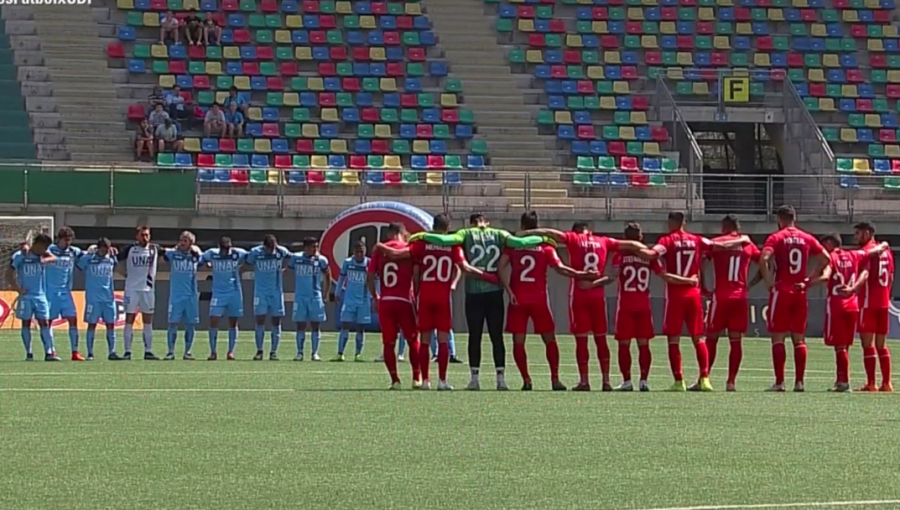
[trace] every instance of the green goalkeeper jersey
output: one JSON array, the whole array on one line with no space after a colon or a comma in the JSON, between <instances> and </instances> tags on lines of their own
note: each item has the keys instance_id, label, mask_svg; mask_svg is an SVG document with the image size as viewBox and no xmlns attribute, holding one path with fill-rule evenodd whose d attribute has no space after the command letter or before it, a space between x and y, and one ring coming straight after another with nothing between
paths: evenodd
<instances>
[{"instance_id":1,"label":"green goalkeeper jersey","mask_svg":"<svg viewBox=\"0 0 900 510\"><path fill-rule=\"evenodd\" d=\"M504 247L510 234L504 230L487 227L476 227L457 231L463 235L463 246L467 260L471 265L489 273L496 274L498 269L498 263ZM466 292L474 294L499 291L503 288L479 278L466 276Z\"/></svg>"}]
</instances>

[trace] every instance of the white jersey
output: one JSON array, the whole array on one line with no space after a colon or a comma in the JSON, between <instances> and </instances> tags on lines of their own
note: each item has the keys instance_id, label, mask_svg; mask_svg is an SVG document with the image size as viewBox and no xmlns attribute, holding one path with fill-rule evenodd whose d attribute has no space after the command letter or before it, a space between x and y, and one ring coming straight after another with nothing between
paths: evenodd
<instances>
[{"instance_id":1,"label":"white jersey","mask_svg":"<svg viewBox=\"0 0 900 510\"><path fill-rule=\"evenodd\" d=\"M157 260L161 250L159 246L151 243L144 247L135 243L119 253L119 259L125 262L126 276L125 289L126 293L131 292L143 292L154 291L158 263Z\"/></svg>"}]
</instances>

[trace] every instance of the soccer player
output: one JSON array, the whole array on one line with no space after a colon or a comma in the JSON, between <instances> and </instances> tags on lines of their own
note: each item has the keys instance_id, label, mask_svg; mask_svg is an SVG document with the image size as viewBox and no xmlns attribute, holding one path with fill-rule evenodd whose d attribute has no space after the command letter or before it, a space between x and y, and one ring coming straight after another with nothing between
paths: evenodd
<instances>
[{"instance_id":1,"label":"soccer player","mask_svg":"<svg viewBox=\"0 0 900 510\"><path fill-rule=\"evenodd\" d=\"M62 227L57 234L57 242L49 247L49 251L55 256L56 260L46 266L46 279L47 295L49 303L49 320L52 321L60 317L67 320L69 327L68 332L70 343L72 361L84 361L85 359L78 349L78 342L79 338L77 312L72 295L72 285L74 269L82 253L80 249L71 244L74 238L74 231L68 227Z\"/></svg>"},{"instance_id":2,"label":"soccer player","mask_svg":"<svg viewBox=\"0 0 900 510\"><path fill-rule=\"evenodd\" d=\"M709 312L706 342L709 353L709 363L710 371L715 360L720 333L727 331L730 345L726 391L732 392L736 390L735 381L742 359L742 336L748 329L749 304L748 299L748 278L750 263L759 261L760 251L754 244L749 243L726 250L710 251L715 279L713 295ZM741 236L739 221L734 215L729 214L721 221L722 235L713 239L713 242L725 242L737 239Z\"/></svg>"},{"instance_id":3,"label":"soccer player","mask_svg":"<svg viewBox=\"0 0 900 510\"><path fill-rule=\"evenodd\" d=\"M311 330L312 354L312 361L321 361L318 351L320 340L320 324L326 321L325 305L323 297L330 294L331 278L328 271L328 260L318 253L319 244L317 239L310 237L303 240L303 252L291 255L287 266L295 272L294 302L293 317L296 324L296 335L297 355L294 361L302 361L304 357L305 334L307 327Z\"/></svg>"},{"instance_id":4,"label":"soccer player","mask_svg":"<svg viewBox=\"0 0 900 510\"><path fill-rule=\"evenodd\" d=\"M283 289L283 271L285 263L292 255L288 249L278 244L275 236L270 234L265 236L262 245L252 248L247 255L246 261L254 270L254 288L255 342L257 351L253 359L258 361L263 359L263 350L266 320L267 316L271 317L272 326L270 360L277 360L277 350L281 335L281 320L284 316L285 312Z\"/></svg>"},{"instance_id":5,"label":"soccer player","mask_svg":"<svg viewBox=\"0 0 900 510\"><path fill-rule=\"evenodd\" d=\"M170 268L170 293L169 300L167 342L168 350L165 360L175 360L174 350L177 338L179 324L183 321L185 326L185 341L184 360L194 360L192 353L196 325L199 321L199 294L197 286L197 271L200 264L202 255L195 245L196 239L193 233L186 231L180 233L178 247L165 250L164 257Z\"/></svg>"},{"instance_id":6,"label":"soccer player","mask_svg":"<svg viewBox=\"0 0 900 510\"><path fill-rule=\"evenodd\" d=\"M647 381L652 360L650 341L654 335L654 330L650 297L650 273L655 273L668 285L696 286L699 280L696 276L688 278L668 273L657 259L647 259L636 254L619 251L613 254L612 261L613 272L608 276L602 276L591 282L579 282L579 287L599 287L608 283L614 278L618 281L618 287L614 335L618 345L617 356L623 382L614 389L618 391L633 391L631 368L632 364L630 343L633 338L637 341L640 373L639 390L643 392L650 391ZM643 239L640 223L628 223L624 231L624 240L636 243L642 243Z\"/></svg>"},{"instance_id":7,"label":"soccer player","mask_svg":"<svg viewBox=\"0 0 900 510\"><path fill-rule=\"evenodd\" d=\"M156 244L150 242L151 238L150 228L146 226L138 226L136 230L136 242L118 253L119 262L126 262L117 267L124 268L125 278L124 304L126 314L124 332L124 352L123 359L130 360L133 337L133 329L136 316L139 311L142 316L143 326L144 360L159 360L152 352L152 327L155 310L155 282L157 270L158 257L162 255L162 249Z\"/></svg>"},{"instance_id":8,"label":"soccer player","mask_svg":"<svg viewBox=\"0 0 900 510\"><path fill-rule=\"evenodd\" d=\"M55 258L48 250L53 241L47 234L37 234L31 244L23 243L20 249L12 255L7 277L9 281L15 281L18 292L15 317L21 321L21 334L26 353L26 360L33 360L31 333L31 320L37 320L45 355L45 361L61 361L56 355L52 336L50 332L49 305L46 294L45 277L46 265L54 262Z\"/></svg>"},{"instance_id":9,"label":"soccer player","mask_svg":"<svg viewBox=\"0 0 900 510\"><path fill-rule=\"evenodd\" d=\"M805 343L808 309L806 288L810 279L808 275L818 276L829 262L829 257L820 243L812 235L795 227L796 213L792 206L786 205L777 209L776 214L779 230L768 237L763 246L759 266L763 279L770 290L767 327L772 337L772 352L775 381L768 391L785 392L784 380L786 358L785 337L790 334L794 348L795 370L794 392L804 392L804 380L807 358L807 348ZM775 272L769 267L771 262Z\"/></svg>"},{"instance_id":10,"label":"soccer player","mask_svg":"<svg viewBox=\"0 0 900 510\"><path fill-rule=\"evenodd\" d=\"M420 349L413 298L412 282L415 265L411 259L388 260L381 249L376 248L373 252L367 271L367 287L371 296L372 310L378 313L383 345L382 354L385 365L391 378L391 390L400 390L401 383L397 370L397 358L395 347L398 335L402 331L409 347L409 356L412 368L413 389L421 388L423 383L421 377L419 353ZM405 240L406 230L401 223L390 223L387 229L384 246L397 250L409 249Z\"/></svg>"},{"instance_id":11,"label":"soccer player","mask_svg":"<svg viewBox=\"0 0 900 510\"><path fill-rule=\"evenodd\" d=\"M212 273L212 296L209 307L210 322L209 333L210 354L208 360L213 361L217 359L217 342L219 322L222 317L228 316L228 343L227 360L235 360L234 354L238 335L238 321L243 315L243 298L240 271L247 257L247 251L233 246L231 238L223 235L219 241L219 246L208 250L201 255L201 262L210 266Z\"/></svg>"},{"instance_id":12,"label":"soccer player","mask_svg":"<svg viewBox=\"0 0 900 510\"><path fill-rule=\"evenodd\" d=\"M122 359L115 353L117 311L114 292L114 274L118 261L111 251L112 246L108 238L100 238L95 245L95 249L81 255L77 262L77 267L85 274L85 307L83 319L87 324L86 342L87 346L87 360L92 361L94 357L94 345L97 323L102 320L106 328L106 336L108 348L108 360L117 361Z\"/></svg>"},{"instance_id":13,"label":"soccer player","mask_svg":"<svg viewBox=\"0 0 900 510\"><path fill-rule=\"evenodd\" d=\"M889 392L893 391L891 379L891 357L886 341L889 325L890 298L894 274L894 260L890 249L886 249L876 258L869 259L863 266L868 269L869 277L865 286L861 287L859 301L861 309L859 331L863 352L866 382L861 391L876 391ZM870 249L876 245L875 228L871 223L863 222L855 225L855 240L862 249ZM876 385L876 360L880 363L882 383L879 389Z\"/></svg>"},{"instance_id":14,"label":"soccer player","mask_svg":"<svg viewBox=\"0 0 900 510\"><path fill-rule=\"evenodd\" d=\"M547 267L551 267L562 276L581 279L596 277L596 272L577 271L563 264L553 247L546 244L532 248L505 248L498 264L498 273L502 282L510 297L508 309L506 330L513 335L513 355L518 369L523 379L522 391L531 391L532 381L529 374L525 344L529 318L532 320L534 332L542 336L551 373L551 383L553 391L566 391L566 387L559 379L559 350L555 335L555 326L547 291ZM530 211L522 214L520 224L522 230L538 229L538 217L536 212Z\"/></svg>"},{"instance_id":15,"label":"soccer player","mask_svg":"<svg viewBox=\"0 0 900 510\"><path fill-rule=\"evenodd\" d=\"M371 315L372 305L370 299L370 295L366 286L368 267L371 261L366 255L366 244L362 241L358 241L354 247L353 256L346 259L343 263L335 293L336 298L341 304L340 314L341 328L339 335L337 356L332 361L344 361L344 351L349 338L349 331L352 325L356 326L355 343L355 354L354 361L365 361L361 358L365 337L364 329L371 321Z\"/></svg>"}]
</instances>

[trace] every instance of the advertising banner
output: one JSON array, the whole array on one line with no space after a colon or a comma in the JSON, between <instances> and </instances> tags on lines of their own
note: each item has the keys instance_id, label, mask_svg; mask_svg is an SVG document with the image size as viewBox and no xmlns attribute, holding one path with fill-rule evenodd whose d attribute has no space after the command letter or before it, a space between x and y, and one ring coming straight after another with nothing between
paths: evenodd
<instances>
[{"instance_id":1,"label":"advertising banner","mask_svg":"<svg viewBox=\"0 0 900 510\"><path fill-rule=\"evenodd\" d=\"M0 330L17 330L21 329L21 323L16 317L16 307L19 295L14 291L0 291ZM85 292L77 290L72 292L80 328L86 330L86 325L82 322L85 306ZM117 316L116 329L124 328L125 318L123 295L120 291L115 293ZM54 329L68 329L68 322L63 318L55 318L51 324ZM135 327L142 327L141 315L137 315L135 322ZM36 328L37 324L33 322L31 327Z\"/></svg>"}]
</instances>

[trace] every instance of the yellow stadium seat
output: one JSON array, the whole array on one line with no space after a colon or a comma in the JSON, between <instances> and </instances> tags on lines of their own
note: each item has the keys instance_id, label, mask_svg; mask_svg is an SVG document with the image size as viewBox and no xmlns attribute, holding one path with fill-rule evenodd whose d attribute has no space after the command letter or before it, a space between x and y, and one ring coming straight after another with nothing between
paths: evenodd
<instances>
[{"instance_id":1,"label":"yellow stadium seat","mask_svg":"<svg viewBox=\"0 0 900 510\"><path fill-rule=\"evenodd\" d=\"M897 25L883 25L883 38L898 38L898 29Z\"/></svg>"},{"instance_id":2,"label":"yellow stadium seat","mask_svg":"<svg viewBox=\"0 0 900 510\"><path fill-rule=\"evenodd\" d=\"M286 30L275 30L275 42L281 44L292 44L292 39L290 31Z\"/></svg>"},{"instance_id":3,"label":"yellow stadium seat","mask_svg":"<svg viewBox=\"0 0 900 510\"><path fill-rule=\"evenodd\" d=\"M831 54L827 53L822 55L822 65L827 68L836 68L841 67L840 64L839 58L837 54Z\"/></svg>"},{"instance_id":4,"label":"yellow stadium seat","mask_svg":"<svg viewBox=\"0 0 900 510\"><path fill-rule=\"evenodd\" d=\"M693 58L692 53L688 52L678 52L676 56L677 62L678 65L686 67L692 67L694 62L693 63Z\"/></svg>"},{"instance_id":5,"label":"yellow stadium seat","mask_svg":"<svg viewBox=\"0 0 900 510\"><path fill-rule=\"evenodd\" d=\"M867 50L871 52L884 52L885 50L882 39L868 39L867 46Z\"/></svg>"},{"instance_id":6,"label":"yellow stadium seat","mask_svg":"<svg viewBox=\"0 0 900 510\"><path fill-rule=\"evenodd\" d=\"M576 0L577 5L578 4L585 5L592 5L592 0ZM514 2L511 0L511 3L521 3L525 1L523 0L517 0Z\"/></svg>"},{"instance_id":7,"label":"yellow stadium seat","mask_svg":"<svg viewBox=\"0 0 900 510\"><path fill-rule=\"evenodd\" d=\"M440 103L442 107L448 108L454 108L458 106L457 98L456 94L452 93L442 93L440 96Z\"/></svg>"},{"instance_id":8,"label":"yellow stadium seat","mask_svg":"<svg viewBox=\"0 0 900 510\"><path fill-rule=\"evenodd\" d=\"M792 0L792 6L796 8L808 8L809 6L808 1L806 0Z\"/></svg>"},{"instance_id":9,"label":"yellow stadium seat","mask_svg":"<svg viewBox=\"0 0 900 510\"><path fill-rule=\"evenodd\" d=\"M735 30L736 34L741 35L753 35L752 27L751 23L747 22L741 22L736 24Z\"/></svg>"},{"instance_id":10,"label":"yellow stadium seat","mask_svg":"<svg viewBox=\"0 0 900 510\"><path fill-rule=\"evenodd\" d=\"M338 154L346 154L349 152L347 142L345 139L332 139L330 142L330 149L331 153Z\"/></svg>"},{"instance_id":11,"label":"yellow stadium seat","mask_svg":"<svg viewBox=\"0 0 900 510\"><path fill-rule=\"evenodd\" d=\"M583 47L583 44L581 35L575 34L568 34L566 37L566 47L578 48Z\"/></svg>"},{"instance_id":12,"label":"yellow stadium seat","mask_svg":"<svg viewBox=\"0 0 900 510\"><path fill-rule=\"evenodd\" d=\"M377 29L377 24L374 16L370 15L364 15L359 17L360 28L368 30Z\"/></svg>"},{"instance_id":13,"label":"yellow stadium seat","mask_svg":"<svg viewBox=\"0 0 900 510\"><path fill-rule=\"evenodd\" d=\"M601 96L600 99L600 109L606 109L613 110L617 109L615 97L607 96Z\"/></svg>"},{"instance_id":14,"label":"yellow stadium seat","mask_svg":"<svg viewBox=\"0 0 900 510\"><path fill-rule=\"evenodd\" d=\"M260 107L249 107L247 112L248 116L248 120L256 122L262 121L263 119L262 111Z\"/></svg>"},{"instance_id":15,"label":"yellow stadium seat","mask_svg":"<svg viewBox=\"0 0 900 510\"><path fill-rule=\"evenodd\" d=\"M713 40L713 45L715 49L727 50L731 49L730 40L730 36L715 36Z\"/></svg>"},{"instance_id":16,"label":"yellow stadium seat","mask_svg":"<svg viewBox=\"0 0 900 510\"><path fill-rule=\"evenodd\" d=\"M314 91L324 91L324 79L321 77L310 77L307 81L307 85L309 90Z\"/></svg>"},{"instance_id":17,"label":"yellow stadium seat","mask_svg":"<svg viewBox=\"0 0 900 510\"><path fill-rule=\"evenodd\" d=\"M153 44L151 47L151 57L159 59L168 59L168 53L167 46L160 44Z\"/></svg>"},{"instance_id":18,"label":"yellow stadium seat","mask_svg":"<svg viewBox=\"0 0 900 510\"><path fill-rule=\"evenodd\" d=\"M715 21L716 19L715 11L709 7L700 7L698 10L698 19L701 21Z\"/></svg>"},{"instance_id":19,"label":"yellow stadium seat","mask_svg":"<svg viewBox=\"0 0 900 510\"><path fill-rule=\"evenodd\" d=\"M825 112L832 112L836 111L835 103L833 98L819 98L819 110Z\"/></svg>"},{"instance_id":20,"label":"yellow stadium seat","mask_svg":"<svg viewBox=\"0 0 900 510\"><path fill-rule=\"evenodd\" d=\"M426 185L443 185L443 174L440 172L426 172Z\"/></svg>"},{"instance_id":21,"label":"yellow stadium seat","mask_svg":"<svg viewBox=\"0 0 900 510\"><path fill-rule=\"evenodd\" d=\"M518 19L518 30L521 32L535 32L534 22L532 19Z\"/></svg>"},{"instance_id":22,"label":"yellow stadium seat","mask_svg":"<svg viewBox=\"0 0 900 510\"><path fill-rule=\"evenodd\" d=\"M201 150L200 140L197 138L184 138L184 150L187 152L200 152Z\"/></svg>"},{"instance_id":23,"label":"yellow stadium seat","mask_svg":"<svg viewBox=\"0 0 900 510\"><path fill-rule=\"evenodd\" d=\"M769 21L785 21L783 10L779 8L769 8L767 12L767 17Z\"/></svg>"},{"instance_id":24,"label":"yellow stadium seat","mask_svg":"<svg viewBox=\"0 0 900 510\"><path fill-rule=\"evenodd\" d=\"M309 138L314 139L319 138L319 128L317 124L303 124L301 128L301 136L304 138Z\"/></svg>"},{"instance_id":25,"label":"yellow stadium seat","mask_svg":"<svg viewBox=\"0 0 900 510\"><path fill-rule=\"evenodd\" d=\"M683 69L679 67L670 67L666 69L666 75L667 79L680 81L684 79Z\"/></svg>"},{"instance_id":26,"label":"yellow stadium seat","mask_svg":"<svg viewBox=\"0 0 900 510\"><path fill-rule=\"evenodd\" d=\"M280 180L281 172L277 170L273 170L269 169L267 173L267 180L268 184L278 184Z\"/></svg>"},{"instance_id":27,"label":"yellow stadium seat","mask_svg":"<svg viewBox=\"0 0 900 510\"><path fill-rule=\"evenodd\" d=\"M758 67L771 67L770 54L766 53L754 53L754 65Z\"/></svg>"},{"instance_id":28,"label":"yellow stadium seat","mask_svg":"<svg viewBox=\"0 0 900 510\"><path fill-rule=\"evenodd\" d=\"M709 95L710 93L709 86L707 82L703 81L704 82L694 82L692 88L693 94L698 95Z\"/></svg>"},{"instance_id":29,"label":"yellow stadium seat","mask_svg":"<svg viewBox=\"0 0 900 510\"><path fill-rule=\"evenodd\" d=\"M199 0L185 0L183 3L183 10L188 11L192 11L190 10L196 11L200 10Z\"/></svg>"},{"instance_id":30,"label":"yellow stadium seat","mask_svg":"<svg viewBox=\"0 0 900 510\"><path fill-rule=\"evenodd\" d=\"M734 6L734 4L732 0L716 0L716 5L720 7L730 7Z\"/></svg>"},{"instance_id":31,"label":"yellow stadium seat","mask_svg":"<svg viewBox=\"0 0 900 510\"><path fill-rule=\"evenodd\" d=\"M172 88L175 84L175 75L159 75L158 83L160 87L165 88Z\"/></svg>"},{"instance_id":32,"label":"yellow stadium seat","mask_svg":"<svg viewBox=\"0 0 900 510\"><path fill-rule=\"evenodd\" d=\"M264 138L258 138L254 140L254 152L259 153L271 153L271 140Z\"/></svg>"},{"instance_id":33,"label":"yellow stadium seat","mask_svg":"<svg viewBox=\"0 0 900 510\"><path fill-rule=\"evenodd\" d=\"M422 14L421 5L418 3L407 2L405 6L405 14L412 16L417 16Z\"/></svg>"},{"instance_id":34,"label":"yellow stadium seat","mask_svg":"<svg viewBox=\"0 0 900 510\"><path fill-rule=\"evenodd\" d=\"M414 140L412 145L412 149L413 153L420 154L428 154L430 151L429 144L427 140Z\"/></svg>"},{"instance_id":35,"label":"yellow stadium seat","mask_svg":"<svg viewBox=\"0 0 900 510\"><path fill-rule=\"evenodd\" d=\"M673 35L677 33L677 28L675 22L671 21L664 21L660 23L660 30L661 34L666 35Z\"/></svg>"},{"instance_id":36,"label":"yellow stadium seat","mask_svg":"<svg viewBox=\"0 0 900 510\"><path fill-rule=\"evenodd\" d=\"M631 94L629 83L626 81L615 81L613 84L613 92L616 94Z\"/></svg>"},{"instance_id":37,"label":"yellow stadium seat","mask_svg":"<svg viewBox=\"0 0 900 510\"><path fill-rule=\"evenodd\" d=\"M285 92L283 95L283 102L284 106L300 106L299 94L295 92Z\"/></svg>"},{"instance_id":38,"label":"yellow stadium seat","mask_svg":"<svg viewBox=\"0 0 900 510\"><path fill-rule=\"evenodd\" d=\"M132 0L117 0L116 4L119 9L122 10L134 10L134 1Z\"/></svg>"},{"instance_id":39,"label":"yellow stadium seat","mask_svg":"<svg viewBox=\"0 0 900 510\"><path fill-rule=\"evenodd\" d=\"M314 169L328 169L328 160L327 156L321 155L312 155L310 163L310 167Z\"/></svg>"},{"instance_id":40,"label":"yellow stadium seat","mask_svg":"<svg viewBox=\"0 0 900 510\"><path fill-rule=\"evenodd\" d=\"M606 21L593 21L591 27L592 25L592 32L599 34L608 34L608 26Z\"/></svg>"},{"instance_id":41,"label":"yellow stadium seat","mask_svg":"<svg viewBox=\"0 0 900 510\"><path fill-rule=\"evenodd\" d=\"M858 98L859 96L858 92L857 85L850 84L842 85L841 90L842 96L846 98Z\"/></svg>"},{"instance_id":42,"label":"yellow stadium seat","mask_svg":"<svg viewBox=\"0 0 900 510\"><path fill-rule=\"evenodd\" d=\"M237 46L225 46L222 50L223 58L230 60L241 60L240 50Z\"/></svg>"},{"instance_id":43,"label":"yellow stadium seat","mask_svg":"<svg viewBox=\"0 0 900 510\"><path fill-rule=\"evenodd\" d=\"M220 104L224 104L224 103L230 95L228 91L217 91L215 95L215 101Z\"/></svg>"},{"instance_id":44,"label":"yellow stadium seat","mask_svg":"<svg viewBox=\"0 0 900 510\"><path fill-rule=\"evenodd\" d=\"M296 60L305 61L312 60L312 51L310 47L297 46L294 52Z\"/></svg>"},{"instance_id":45,"label":"yellow stadium seat","mask_svg":"<svg viewBox=\"0 0 900 510\"><path fill-rule=\"evenodd\" d=\"M571 112L564 110L554 112L554 120L556 124L572 124L573 122Z\"/></svg>"},{"instance_id":46,"label":"yellow stadium seat","mask_svg":"<svg viewBox=\"0 0 900 510\"><path fill-rule=\"evenodd\" d=\"M810 34L814 37L827 37L827 30L825 25L820 23L815 23L810 26Z\"/></svg>"},{"instance_id":47,"label":"yellow stadium seat","mask_svg":"<svg viewBox=\"0 0 900 510\"><path fill-rule=\"evenodd\" d=\"M842 21L849 23L855 23L859 22L859 18L858 14L856 10L842 10Z\"/></svg>"},{"instance_id":48,"label":"yellow stadium seat","mask_svg":"<svg viewBox=\"0 0 900 510\"><path fill-rule=\"evenodd\" d=\"M402 169L400 157L396 155L388 155L384 157L384 169L397 170Z\"/></svg>"},{"instance_id":49,"label":"yellow stadium seat","mask_svg":"<svg viewBox=\"0 0 900 510\"><path fill-rule=\"evenodd\" d=\"M880 0L865 0L865 8L868 9L880 9Z\"/></svg>"},{"instance_id":50,"label":"yellow stadium seat","mask_svg":"<svg viewBox=\"0 0 900 510\"><path fill-rule=\"evenodd\" d=\"M302 15L287 15L285 21L285 26L288 28L303 28Z\"/></svg>"},{"instance_id":51,"label":"yellow stadium seat","mask_svg":"<svg viewBox=\"0 0 900 510\"><path fill-rule=\"evenodd\" d=\"M607 64L621 64L621 55L619 51L605 51L603 55L603 61Z\"/></svg>"},{"instance_id":52,"label":"yellow stadium seat","mask_svg":"<svg viewBox=\"0 0 900 510\"><path fill-rule=\"evenodd\" d=\"M858 142L857 133L855 129L851 128L841 128L840 133L840 140L843 142L853 143Z\"/></svg>"},{"instance_id":53,"label":"yellow stadium seat","mask_svg":"<svg viewBox=\"0 0 900 510\"><path fill-rule=\"evenodd\" d=\"M539 64L544 62L543 53L541 50L528 49L530 50L526 50L526 62Z\"/></svg>"},{"instance_id":54,"label":"yellow stadium seat","mask_svg":"<svg viewBox=\"0 0 900 510\"><path fill-rule=\"evenodd\" d=\"M855 158L853 161L853 169L854 173L867 174L872 172L869 163L869 159L859 158Z\"/></svg>"},{"instance_id":55,"label":"yellow stadium seat","mask_svg":"<svg viewBox=\"0 0 900 510\"><path fill-rule=\"evenodd\" d=\"M376 124L375 127L375 136L378 138L392 138L392 132L390 124Z\"/></svg>"},{"instance_id":56,"label":"yellow stadium seat","mask_svg":"<svg viewBox=\"0 0 900 510\"><path fill-rule=\"evenodd\" d=\"M395 78L380 78L379 83L379 87L381 91L390 92L397 91L397 84Z\"/></svg>"},{"instance_id":57,"label":"yellow stadium seat","mask_svg":"<svg viewBox=\"0 0 900 510\"><path fill-rule=\"evenodd\" d=\"M659 4L658 0L642 0L642 5L651 7L656 6L660 5Z\"/></svg>"},{"instance_id":58,"label":"yellow stadium seat","mask_svg":"<svg viewBox=\"0 0 900 510\"><path fill-rule=\"evenodd\" d=\"M893 83L900 83L900 70L890 70L887 72L887 76L888 82Z\"/></svg>"},{"instance_id":59,"label":"yellow stadium seat","mask_svg":"<svg viewBox=\"0 0 900 510\"><path fill-rule=\"evenodd\" d=\"M733 68L731 72L733 77L748 77L749 75L749 69L745 68L741 68L739 67L737 68Z\"/></svg>"},{"instance_id":60,"label":"yellow stadium seat","mask_svg":"<svg viewBox=\"0 0 900 510\"><path fill-rule=\"evenodd\" d=\"M371 60L376 61L386 61L386 53L384 47L371 47L369 51L369 56Z\"/></svg>"},{"instance_id":61,"label":"yellow stadium seat","mask_svg":"<svg viewBox=\"0 0 900 510\"><path fill-rule=\"evenodd\" d=\"M629 7L627 10L627 19L634 21L644 21L644 12L643 8L637 7Z\"/></svg>"},{"instance_id":62,"label":"yellow stadium seat","mask_svg":"<svg viewBox=\"0 0 900 510\"><path fill-rule=\"evenodd\" d=\"M641 38L641 47L647 49L655 49L659 48L658 43L657 37L654 35L643 35Z\"/></svg>"},{"instance_id":63,"label":"yellow stadium seat","mask_svg":"<svg viewBox=\"0 0 900 510\"><path fill-rule=\"evenodd\" d=\"M823 69L813 68L808 70L808 81L813 82L826 82L825 74Z\"/></svg>"},{"instance_id":64,"label":"yellow stadium seat","mask_svg":"<svg viewBox=\"0 0 900 510\"><path fill-rule=\"evenodd\" d=\"M635 130L633 126L619 126L619 138L623 140L636 140L636 135Z\"/></svg>"},{"instance_id":65,"label":"yellow stadium seat","mask_svg":"<svg viewBox=\"0 0 900 510\"><path fill-rule=\"evenodd\" d=\"M645 142L643 145L644 154L651 156L657 156L661 155L659 143L655 142Z\"/></svg>"},{"instance_id":66,"label":"yellow stadium seat","mask_svg":"<svg viewBox=\"0 0 900 510\"><path fill-rule=\"evenodd\" d=\"M340 120L337 108L324 108L320 110L320 116L323 122L339 122Z\"/></svg>"},{"instance_id":67,"label":"yellow stadium seat","mask_svg":"<svg viewBox=\"0 0 900 510\"><path fill-rule=\"evenodd\" d=\"M215 61L207 61L205 64L205 70L206 74L211 75L218 75L223 74L222 63Z\"/></svg>"},{"instance_id":68,"label":"yellow stadium seat","mask_svg":"<svg viewBox=\"0 0 900 510\"><path fill-rule=\"evenodd\" d=\"M360 185L359 174L357 171L353 170L350 170L341 172L341 183L347 185Z\"/></svg>"},{"instance_id":69,"label":"yellow stadium seat","mask_svg":"<svg viewBox=\"0 0 900 510\"><path fill-rule=\"evenodd\" d=\"M900 146L896 145L885 145L885 155L890 158L900 158Z\"/></svg>"},{"instance_id":70,"label":"yellow stadium seat","mask_svg":"<svg viewBox=\"0 0 900 510\"><path fill-rule=\"evenodd\" d=\"M592 80L605 80L604 66L587 66L587 77Z\"/></svg>"},{"instance_id":71,"label":"yellow stadium seat","mask_svg":"<svg viewBox=\"0 0 900 510\"><path fill-rule=\"evenodd\" d=\"M353 14L352 3L348 1L340 1L336 3L336 13L341 14Z\"/></svg>"},{"instance_id":72,"label":"yellow stadium seat","mask_svg":"<svg viewBox=\"0 0 900 510\"><path fill-rule=\"evenodd\" d=\"M639 125L647 124L647 119L646 112L640 111L633 111L630 115L630 121L632 124Z\"/></svg>"},{"instance_id":73,"label":"yellow stadium seat","mask_svg":"<svg viewBox=\"0 0 900 510\"><path fill-rule=\"evenodd\" d=\"M236 76L234 78L233 85L239 90L251 90L250 79L248 76Z\"/></svg>"},{"instance_id":74,"label":"yellow stadium seat","mask_svg":"<svg viewBox=\"0 0 900 510\"><path fill-rule=\"evenodd\" d=\"M880 128L882 124L880 115L876 114L866 114L864 118L865 120L865 124L867 127Z\"/></svg>"},{"instance_id":75,"label":"yellow stadium seat","mask_svg":"<svg viewBox=\"0 0 900 510\"><path fill-rule=\"evenodd\" d=\"M159 16L159 12L145 12L143 15L143 25L149 27L160 27Z\"/></svg>"}]
</instances>

